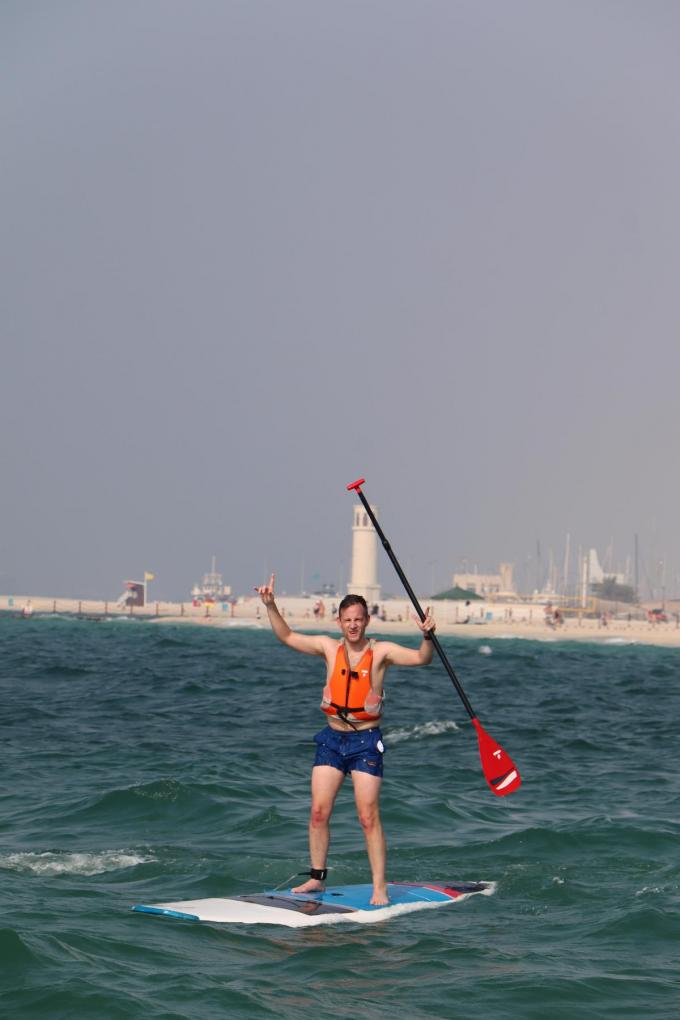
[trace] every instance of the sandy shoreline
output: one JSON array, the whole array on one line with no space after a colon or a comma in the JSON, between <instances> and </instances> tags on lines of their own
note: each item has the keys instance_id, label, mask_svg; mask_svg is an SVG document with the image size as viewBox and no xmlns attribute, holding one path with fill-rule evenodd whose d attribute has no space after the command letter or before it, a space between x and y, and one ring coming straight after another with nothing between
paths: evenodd
<instances>
[{"instance_id":1,"label":"sandy shoreline","mask_svg":"<svg viewBox=\"0 0 680 1020\"><path fill-rule=\"evenodd\" d=\"M464 606L457 603L435 601L432 605L439 634L481 641L516 638L546 642L581 641L609 644L641 644L680 648L680 628L676 621L652 624L644 620L610 619L605 627L596 619L567 619L560 628L546 626L543 606L475 604L470 622L462 623ZM235 602L196 607L188 603L152 602L144 608L122 609L113 601L58 598L41 596L0 596L0 615L20 616L29 602L35 620L62 615L81 617L86 620L123 619L127 617L156 624L188 624L218 628L244 627L265 629L269 626L264 608L257 597L245 597ZM276 601L292 628L300 630L335 633L337 628L331 612L334 606L333 600L325 600L325 615L320 618L313 613L317 599L284 596ZM417 635L411 604L400 599L380 603L386 619L372 618L369 630L377 638L393 635Z\"/></svg>"}]
</instances>

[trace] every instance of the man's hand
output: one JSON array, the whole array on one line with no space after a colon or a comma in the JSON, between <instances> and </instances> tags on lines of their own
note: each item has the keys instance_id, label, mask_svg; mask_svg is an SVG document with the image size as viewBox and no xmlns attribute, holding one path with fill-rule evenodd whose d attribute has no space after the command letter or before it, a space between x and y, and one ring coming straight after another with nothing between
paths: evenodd
<instances>
[{"instance_id":1,"label":"man's hand","mask_svg":"<svg viewBox=\"0 0 680 1020\"><path fill-rule=\"evenodd\" d=\"M414 616L415 621L423 633L423 637L425 640L429 640L430 634L434 632L436 628L436 624L431 612L431 607L427 607L424 621L420 621L420 618Z\"/></svg>"},{"instance_id":2,"label":"man's hand","mask_svg":"<svg viewBox=\"0 0 680 1020\"><path fill-rule=\"evenodd\" d=\"M331 654L335 654L337 644L325 635L310 635L300 634L292 630L280 613L275 603L274 587L275 583L275 576L273 572L268 583L254 589L260 596L262 601L267 608L269 621L275 636L281 642L294 650L311 655L326 656L327 651L329 660Z\"/></svg>"},{"instance_id":3,"label":"man's hand","mask_svg":"<svg viewBox=\"0 0 680 1020\"><path fill-rule=\"evenodd\" d=\"M268 584L253 589L260 595L262 601L265 606L273 605L275 601L274 589L275 579L275 574L272 573Z\"/></svg>"}]
</instances>

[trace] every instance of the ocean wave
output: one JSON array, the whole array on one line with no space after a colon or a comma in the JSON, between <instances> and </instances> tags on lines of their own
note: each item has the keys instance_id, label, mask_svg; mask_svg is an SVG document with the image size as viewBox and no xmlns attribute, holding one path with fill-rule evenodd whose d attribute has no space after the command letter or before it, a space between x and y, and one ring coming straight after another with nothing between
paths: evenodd
<instances>
[{"instance_id":1,"label":"ocean wave","mask_svg":"<svg viewBox=\"0 0 680 1020\"><path fill-rule=\"evenodd\" d=\"M600 924L592 924L591 938L610 940L625 937L631 937L639 941L645 940L650 947L658 940L667 944L677 938L677 923L675 911L667 910L660 906L647 906L642 908L636 907L622 911L616 916L605 917Z\"/></svg>"},{"instance_id":2,"label":"ocean wave","mask_svg":"<svg viewBox=\"0 0 680 1020\"><path fill-rule=\"evenodd\" d=\"M145 799L161 801L174 802L187 797L190 793L189 789L185 784L173 779L165 779L134 786L117 793L130 794Z\"/></svg>"},{"instance_id":3,"label":"ocean wave","mask_svg":"<svg viewBox=\"0 0 680 1020\"><path fill-rule=\"evenodd\" d=\"M275 831L283 832L289 829L295 830L296 825L287 818L272 805L263 810L257 811L244 818L232 821L231 832L248 833L266 832L271 833Z\"/></svg>"},{"instance_id":4,"label":"ocean wave","mask_svg":"<svg viewBox=\"0 0 680 1020\"><path fill-rule=\"evenodd\" d=\"M185 822L202 814L208 817L222 810L215 795L218 788L213 786L204 787L197 784L186 784L174 779L163 779L128 787L117 788L88 798L75 805L72 810L63 813L63 817L82 820L101 819L112 825L114 819L148 823L150 819L157 819L171 816L175 818L181 817Z\"/></svg>"},{"instance_id":5,"label":"ocean wave","mask_svg":"<svg viewBox=\"0 0 680 1020\"><path fill-rule=\"evenodd\" d=\"M442 734L459 730L459 726L452 720L433 720L411 727L399 728L391 731L385 735L385 742L390 745L409 740L420 740L429 737L442 735Z\"/></svg>"},{"instance_id":6,"label":"ocean wave","mask_svg":"<svg viewBox=\"0 0 680 1020\"><path fill-rule=\"evenodd\" d=\"M14 929L5 927L0 929L0 958L2 959L4 968L8 973L17 968L25 967L29 964L39 962L38 957L30 948L24 938Z\"/></svg>"},{"instance_id":7,"label":"ocean wave","mask_svg":"<svg viewBox=\"0 0 680 1020\"><path fill-rule=\"evenodd\" d=\"M88 675L91 671L89 668L77 665L71 662L56 662L48 664L39 664L40 668L40 675L48 677L62 676L64 677Z\"/></svg>"},{"instance_id":8,"label":"ocean wave","mask_svg":"<svg viewBox=\"0 0 680 1020\"><path fill-rule=\"evenodd\" d=\"M48 851L42 853L22 852L0 856L0 869L47 876L65 874L88 876L124 869L155 861L154 857L121 850L85 853Z\"/></svg>"}]
</instances>

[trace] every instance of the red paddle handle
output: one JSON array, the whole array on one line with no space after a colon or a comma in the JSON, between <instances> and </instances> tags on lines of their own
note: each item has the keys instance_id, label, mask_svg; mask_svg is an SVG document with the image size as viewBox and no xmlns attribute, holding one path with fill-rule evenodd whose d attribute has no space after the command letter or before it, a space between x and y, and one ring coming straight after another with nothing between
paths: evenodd
<instances>
[{"instance_id":1,"label":"red paddle handle","mask_svg":"<svg viewBox=\"0 0 680 1020\"><path fill-rule=\"evenodd\" d=\"M347 490L352 491L350 490L354 490L358 493L362 492L361 491L361 485L365 483L365 478L361 478L356 481L352 483L347 485Z\"/></svg>"}]
</instances>

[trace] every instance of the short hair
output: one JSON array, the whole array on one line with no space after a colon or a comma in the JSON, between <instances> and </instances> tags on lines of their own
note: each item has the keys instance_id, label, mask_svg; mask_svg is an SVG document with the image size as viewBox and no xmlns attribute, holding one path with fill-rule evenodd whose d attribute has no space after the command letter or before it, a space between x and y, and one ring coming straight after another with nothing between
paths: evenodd
<instances>
[{"instance_id":1,"label":"short hair","mask_svg":"<svg viewBox=\"0 0 680 1020\"><path fill-rule=\"evenodd\" d=\"M363 596L355 594L349 594L344 597L340 603L338 611L338 617L340 617L343 611L355 605L360 605L363 607L365 616L368 618L369 614L368 608L366 600Z\"/></svg>"}]
</instances>

